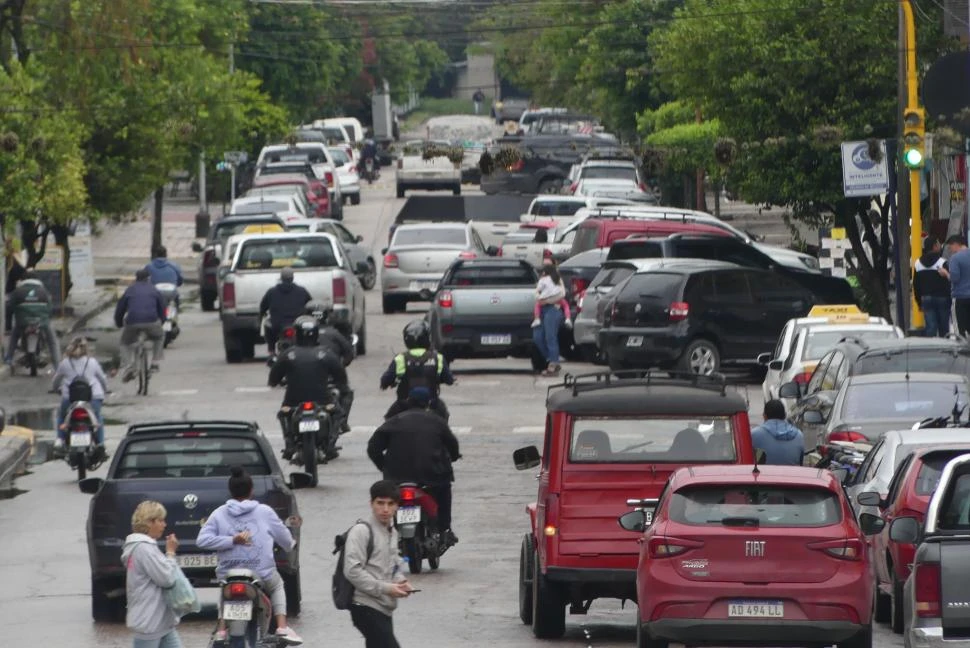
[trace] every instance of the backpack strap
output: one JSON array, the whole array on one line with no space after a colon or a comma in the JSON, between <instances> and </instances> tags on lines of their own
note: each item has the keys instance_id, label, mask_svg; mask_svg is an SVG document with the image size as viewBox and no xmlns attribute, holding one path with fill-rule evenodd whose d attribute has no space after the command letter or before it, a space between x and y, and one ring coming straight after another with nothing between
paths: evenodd
<instances>
[{"instance_id":1,"label":"backpack strap","mask_svg":"<svg viewBox=\"0 0 970 648\"><path fill-rule=\"evenodd\" d=\"M374 542L373 531L369 523L363 520L358 519L356 524L361 524L365 526L368 532L368 539L366 557L367 561L369 561L373 553L374 549Z\"/></svg>"}]
</instances>

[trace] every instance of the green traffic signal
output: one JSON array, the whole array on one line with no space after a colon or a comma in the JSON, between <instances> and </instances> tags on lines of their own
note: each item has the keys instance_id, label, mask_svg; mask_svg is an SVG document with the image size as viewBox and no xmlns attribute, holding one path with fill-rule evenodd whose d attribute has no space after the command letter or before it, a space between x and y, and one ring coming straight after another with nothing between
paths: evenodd
<instances>
[{"instance_id":1,"label":"green traffic signal","mask_svg":"<svg viewBox=\"0 0 970 648\"><path fill-rule=\"evenodd\" d=\"M904 151L904 162L906 166L912 169L921 168L923 161L923 156L921 151L916 148L910 148Z\"/></svg>"}]
</instances>

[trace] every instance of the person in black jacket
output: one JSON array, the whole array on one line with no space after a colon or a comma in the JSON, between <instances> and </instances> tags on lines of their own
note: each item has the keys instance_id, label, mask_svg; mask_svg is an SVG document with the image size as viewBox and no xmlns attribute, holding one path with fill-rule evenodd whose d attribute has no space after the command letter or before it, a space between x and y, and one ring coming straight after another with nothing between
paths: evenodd
<instances>
[{"instance_id":1,"label":"person in black jacket","mask_svg":"<svg viewBox=\"0 0 970 648\"><path fill-rule=\"evenodd\" d=\"M942 258L940 241L929 235L923 242L923 253L915 264L913 274L913 287L915 300L924 314L925 324L924 333L926 337L944 337L949 334L951 305L950 283L947 273L947 262Z\"/></svg>"},{"instance_id":2,"label":"person in black jacket","mask_svg":"<svg viewBox=\"0 0 970 648\"><path fill-rule=\"evenodd\" d=\"M264 332L269 354L272 359L275 354L277 341L282 330L286 327L292 325L297 318L305 312L306 305L312 298L307 290L294 282L294 272L292 268L283 268L280 275L280 282L266 292L261 301L259 310L261 322L265 315L269 313L269 324Z\"/></svg>"},{"instance_id":3,"label":"person in black jacket","mask_svg":"<svg viewBox=\"0 0 970 648\"><path fill-rule=\"evenodd\" d=\"M368 443L367 453L374 465L383 472L384 478L398 482L414 482L422 485L438 504L438 527L449 546L459 540L451 530L452 498L451 482L455 481L452 463L460 458L459 445L457 438L442 417L430 409L432 397L430 390L422 386L411 389L408 399L410 408L390 418L374 432Z\"/></svg>"},{"instance_id":4,"label":"person in black jacket","mask_svg":"<svg viewBox=\"0 0 970 648\"><path fill-rule=\"evenodd\" d=\"M164 335L162 323L165 319L165 299L150 281L150 273L145 268L136 272L136 281L129 286L116 306L114 320L117 327L123 329L121 340L122 364L124 368L123 381L128 382L134 378L134 346L138 340L139 334L144 333L153 343L151 371L158 371L159 367L158 363L162 360Z\"/></svg>"}]
</instances>

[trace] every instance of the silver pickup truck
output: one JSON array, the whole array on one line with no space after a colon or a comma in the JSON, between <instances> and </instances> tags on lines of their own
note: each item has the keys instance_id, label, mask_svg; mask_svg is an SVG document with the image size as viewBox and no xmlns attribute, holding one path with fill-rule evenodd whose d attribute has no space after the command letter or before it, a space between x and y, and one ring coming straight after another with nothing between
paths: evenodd
<instances>
[{"instance_id":1,"label":"silver pickup truck","mask_svg":"<svg viewBox=\"0 0 970 648\"><path fill-rule=\"evenodd\" d=\"M227 362L234 363L253 357L256 344L264 339L259 310L260 303L265 293L277 283L283 268L290 267L294 270L295 283L305 288L313 299L333 304L335 318L349 323L354 333L358 336L357 353L362 356L366 351L366 330L364 290L352 267L348 255L335 236L323 233L278 233L247 236L237 244L230 265L219 270L222 277L220 310L225 351Z\"/></svg>"},{"instance_id":2,"label":"silver pickup truck","mask_svg":"<svg viewBox=\"0 0 970 648\"><path fill-rule=\"evenodd\" d=\"M445 273L434 296L428 315L435 347L449 360L457 358L473 358L530 357L532 338L531 325L535 303L536 271L525 261L502 259L471 259L455 261Z\"/></svg>"}]
</instances>

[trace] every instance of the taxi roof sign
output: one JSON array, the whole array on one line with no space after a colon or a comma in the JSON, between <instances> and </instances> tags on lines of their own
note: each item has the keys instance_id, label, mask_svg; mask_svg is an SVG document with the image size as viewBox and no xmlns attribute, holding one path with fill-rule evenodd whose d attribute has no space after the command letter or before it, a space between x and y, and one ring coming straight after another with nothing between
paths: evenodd
<instances>
[{"instance_id":1,"label":"taxi roof sign","mask_svg":"<svg viewBox=\"0 0 970 648\"><path fill-rule=\"evenodd\" d=\"M283 227L276 223L264 223L260 224L251 224L245 227L242 233L245 234L250 234L273 233L285 231Z\"/></svg>"},{"instance_id":2,"label":"taxi roof sign","mask_svg":"<svg viewBox=\"0 0 970 648\"><path fill-rule=\"evenodd\" d=\"M823 317L827 319L832 323L865 323L869 322L869 315L861 311L856 305L850 304L842 305L816 305L808 312L808 317Z\"/></svg>"}]
</instances>

